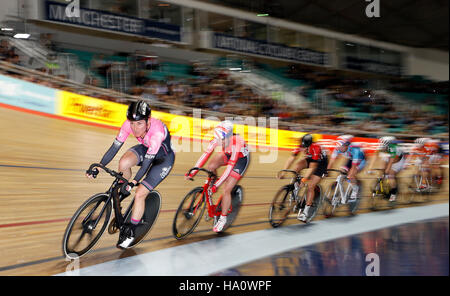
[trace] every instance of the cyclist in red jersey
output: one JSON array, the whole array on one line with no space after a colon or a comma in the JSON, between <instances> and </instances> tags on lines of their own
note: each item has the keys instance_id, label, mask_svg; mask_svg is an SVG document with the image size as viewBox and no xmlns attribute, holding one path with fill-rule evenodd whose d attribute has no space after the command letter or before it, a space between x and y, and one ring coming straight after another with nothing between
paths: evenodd
<instances>
[{"instance_id":1,"label":"cyclist in red jersey","mask_svg":"<svg viewBox=\"0 0 450 296\"><path fill-rule=\"evenodd\" d=\"M431 179L436 181L435 182L440 186L443 180L443 170L441 166L443 158L443 150L441 146L439 144L439 140L432 139L428 139L425 143L425 148L427 151L429 156L428 163L430 169Z\"/></svg>"},{"instance_id":2,"label":"cyclist in red jersey","mask_svg":"<svg viewBox=\"0 0 450 296\"><path fill-rule=\"evenodd\" d=\"M425 189L427 186L426 181L428 178L430 168L429 167L430 152L425 145L431 139L427 138L418 138L414 141L414 145L409 155L407 160L408 164L414 164L420 169L417 173L421 175L422 179L422 184L420 185L420 189Z\"/></svg>"},{"instance_id":3,"label":"cyclist in red jersey","mask_svg":"<svg viewBox=\"0 0 450 296\"><path fill-rule=\"evenodd\" d=\"M305 222L309 216L309 210L314 200L315 186L321 181L323 176L326 172L328 164L328 157L326 151L318 144L313 142L312 134L306 134L302 137L300 146L293 150L291 155L287 160L283 169L289 169L289 168L295 160L297 156L300 152L304 152L305 156L296 163L294 171L299 172L306 168L310 168L310 169L301 180L302 183L307 183L308 187L307 200L304 211L300 212L299 211L298 220ZM284 177L284 172L279 175L280 179Z\"/></svg>"},{"instance_id":4,"label":"cyclist in red jersey","mask_svg":"<svg viewBox=\"0 0 450 296\"><path fill-rule=\"evenodd\" d=\"M238 135L233 133L233 123L227 120L220 123L214 130L214 138L210 143L207 149L196 163L195 167L202 167L207 161L217 146L221 145L222 152L214 156L209 163L207 169L215 173L218 168L222 166L227 166L223 174L214 184L211 189L214 194L220 186L225 183L221 204L222 214L213 228L213 232L221 232L225 226L228 212L231 204L231 192L234 187L242 177L247 170L250 160L250 155L246 142ZM189 175L185 175L186 179L192 179L198 171L194 171Z\"/></svg>"}]
</instances>

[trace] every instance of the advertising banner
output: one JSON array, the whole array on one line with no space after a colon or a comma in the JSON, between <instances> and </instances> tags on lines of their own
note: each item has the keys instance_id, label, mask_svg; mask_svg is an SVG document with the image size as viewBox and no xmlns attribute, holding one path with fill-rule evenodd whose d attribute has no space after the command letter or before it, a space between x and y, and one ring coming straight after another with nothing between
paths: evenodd
<instances>
[{"instance_id":1,"label":"advertising banner","mask_svg":"<svg viewBox=\"0 0 450 296\"><path fill-rule=\"evenodd\" d=\"M120 127L126 119L127 106L122 104L117 103L93 98L77 94L64 91L58 91L57 115L106 125Z\"/></svg>"},{"instance_id":2,"label":"advertising banner","mask_svg":"<svg viewBox=\"0 0 450 296\"><path fill-rule=\"evenodd\" d=\"M396 76L402 76L402 69L400 65L384 63L376 61L365 59L347 56L344 63L343 67L347 69L356 70L360 71L367 72L382 74Z\"/></svg>"},{"instance_id":3,"label":"advertising banner","mask_svg":"<svg viewBox=\"0 0 450 296\"><path fill-rule=\"evenodd\" d=\"M82 8L78 8L79 14L76 16L68 16L66 12L67 4L49 1L45 1L45 19L47 20L88 27L97 29L101 29L143 36L146 37L163 39L180 42L181 38L181 33L180 26L144 19L137 18L130 16L116 14L104 11Z\"/></svg>"},{"instance_id":4,"label":"advertising banner","mask_svg":"<svg viewBox=\"0 0 450 296\"><path fill-rule=\"evenodd\" d=\"M28 109L53 114L55 113L55 98L57 91L54 89L43 86L22 80L0 75L0 102L6 104Z\"/></svg>"},{"instance_id":5,"label":"advertising banner","mask_svg":"<svg viewBox=\"0 0 450 296\"><path fill-rule=\"evenodd\" d=\"M283 59L319 65L329 65L329 54L299 47L290 47L285 45L256 40L225 35L218 33L214 33L213 38L212 47L215 48L229 50L251 54Z\"/></svg>"}]
</instances>

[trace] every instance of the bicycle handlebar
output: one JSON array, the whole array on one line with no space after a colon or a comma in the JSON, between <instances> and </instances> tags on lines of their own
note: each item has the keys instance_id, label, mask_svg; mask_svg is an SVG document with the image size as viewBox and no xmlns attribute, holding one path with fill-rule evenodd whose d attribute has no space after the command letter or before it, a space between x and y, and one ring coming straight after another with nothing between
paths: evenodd
<instances>
[{"instance_id":1,"label":"bicycle handlebar","mask_svg":"<svg viewBox=\"0 0 450 296\"><path fill-rule=\"evenodd\" d=\"M382 171L383 173L383 177L386 177L388 175L385 173L385 169L371 169L371 171Z\"/></svg>"},{"instance_id":2,"label":"bicycle handlebar","mask_svg":"<svg viewBox=\"0 0 450 296\"><path fill-rule=\"evenodd\" d=\"M346 175L349 173L342 170L332 169L327 169L327 173L328 171L332 171L340 173L344 175Z\"/></svg>"},{"instance_id":3,"label":"bicycle handlebar","mask_svg":"<svg viewBox=\"0 0 450 296\"><path fill-rule=\"evenodd\" d=\"M281 172L286 172L290 173L295 174L296 177L302 176L300 174L295 171L291 170L280 170L277 174L277 176L278 178Z\"/></svg>"},{"instance_id":4,"label":"bicycle handlebar","mask_svg":"<svg viewBox=\"0 0 450 296\"><path fill-rule=\"evenodd\" d=\"M98 167L102 169L113 177L117 178L125 182L126 183L128 183L128 180L124 178L122 173L119 173L115 171L108 168L102 164L100 163L92 163L89 168L86 172L89 174L90 172L94 172L94 168L96 168Z\"/></svg>"},{"instance_id":5,"label":"bicycle handlebar","mask_svg":"<svg viewBox=\"0 0 450 296\"><path fill-rule=\"evenodd\" d=\"M189 170L188 175L190 175L192 171L202 171L207 173L209 177L211 177L215 179L217 178L217 175L214 173L206 169L202 168L194 167Z\"/></svg>"}]
</instances>

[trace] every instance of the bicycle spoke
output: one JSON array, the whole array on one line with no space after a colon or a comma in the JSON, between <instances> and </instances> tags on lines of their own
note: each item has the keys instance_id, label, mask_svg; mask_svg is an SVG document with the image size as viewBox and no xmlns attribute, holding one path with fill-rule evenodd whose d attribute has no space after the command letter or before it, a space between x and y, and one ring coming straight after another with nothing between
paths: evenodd
<instances>
[{"instance_id":1,"label":"bicycle spoke","mask_svg":"<svg viewBox=\"0 0 450 296\"><path fill-rule=\"evenodd\" d=\"M101 236L106 228L111 214L111 203L105 204L108 197L108 195L103 193L98 195L95 195L86 201L78 210L70 222L66 230L63 241L63 250L66 256L70 254L75 254L81 256L88 252L95 244ZM101 206L102 202L105 206ZM95 218L91 218L94 216L98 216ZM97 227L93 227L98 223Z\"/></svg>"},{"instance_id":2,"label":"bicycle spoke","mask_svg":"<svg viewBox=\"0 0 450 296\"><path fill-rule=\"evenodd\" d=\"M278 227L284 222L291 211L295 203L294 197L292 196L292 192L287 186L278 191L274 198L271 206L269 210L269 220L273 228L274 227Z\"/></svg>"}]
</instances>

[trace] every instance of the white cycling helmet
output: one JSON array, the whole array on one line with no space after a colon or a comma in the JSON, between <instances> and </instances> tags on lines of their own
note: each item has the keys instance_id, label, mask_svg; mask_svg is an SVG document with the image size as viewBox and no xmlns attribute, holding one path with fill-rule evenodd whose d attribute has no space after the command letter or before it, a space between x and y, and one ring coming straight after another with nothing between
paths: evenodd
<instances>
[{"instance_id":1,"label":"white cycling helmet","mask_svg":"<svg viewBox=\"0 0 450 296\"><path fill-rule=\"evenodd\" d=\"M390 144L395 140L396 140L396 138L392 136L384 136L386 137L381 137L379 140L379 144L380 142L381 146L386 147Z\"/></svg>"},{"instance_id":2,"label":"white cycling helmet","mask_svg":"<svg viewBox=\"0 0 450 296\"><path fill-rule=\"evenodd\" d=\"M336 143L336 147L347 146L352 142L353 138L353 136L351 135L343 135L338 137Z\"/></svg>"},{"instance_id":3,"label":"white cycling helmet","mask_svg":"<svg viewBox=\"0 0 450 296\"><path fill-rule=\"evenodd\" d=\"M418 138L415 140L415 144L417 144L421 146L425 145L430 139L431 138Z\"/></svg>"},{"instance_id":4,"label":"white cycling helmet","mask_svg":"<svg viewBox=\"0 0 450 296\"><path fill-rule=\"evenodd\" d=\"M233 134L233 124L231 121L227 120L223 121L214 129L214 138L222 140L230 138Z\"/></svg>"}]
</instances>

